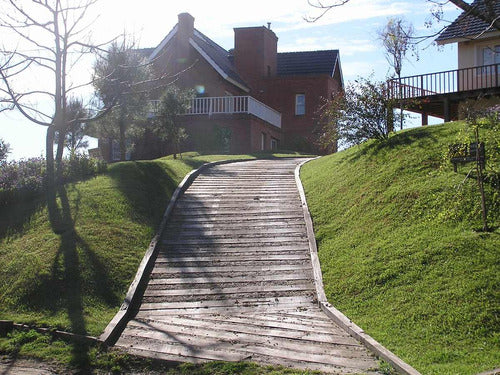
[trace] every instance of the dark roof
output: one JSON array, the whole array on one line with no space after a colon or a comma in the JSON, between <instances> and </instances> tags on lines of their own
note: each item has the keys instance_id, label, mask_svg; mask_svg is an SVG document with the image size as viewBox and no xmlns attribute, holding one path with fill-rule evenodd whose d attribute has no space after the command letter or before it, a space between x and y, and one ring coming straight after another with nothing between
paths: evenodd
<instances>
[{"instance_id":1,"label":"dark roof","mask_svg":"<svg viewBox=\"0 0 500 375\"><path fill-rule=\"evenodd\" d=\"M482 20L464 11L461 15L444 30L436 40L438 42L442 42L447 40L471 37L477 36L488 28L489 24ZM486 11L486 7L483 0L475 0L471 5L478 8L481 11ZM495 14L500 14L500 2L496 1L494 6ZM496 29L489 28L488 32L496 31Z\"/></svg>"},{"instance_id":2,"label":"dark roof","mask_svg":"<svg viewBox=\"0 0 500 375\"><path fill-rule=\"evenodd\" d=\"M338 58L339 50L326 50L322 51L290 52L282 53L278 53L277 62L277 71L278 75L296 75L319 74L326 74L333 75L335 66Z\"/></svg>"},{"instance_id":3,"label":"dark roof","mask_svg":"<svg viewBox=\"0 0 500 375\"><path fill-rule=\"evenodd\" d=\"M232 57L229 52L220 46L205 35L196 29L193 35L193 40L224 72L230 78L237 82L241 85L248 87L248 86L236 71L234 66Z\"/></svg>"}]
</instances>

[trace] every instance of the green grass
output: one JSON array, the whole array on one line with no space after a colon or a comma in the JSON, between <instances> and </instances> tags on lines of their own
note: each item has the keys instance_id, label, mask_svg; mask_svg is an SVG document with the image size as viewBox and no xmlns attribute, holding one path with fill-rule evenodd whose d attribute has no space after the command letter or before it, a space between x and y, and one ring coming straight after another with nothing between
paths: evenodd
<instances>
[{"instance_id":1,"label":"green grass","mask_svg":"<svg viewBox=\"0 0 500 375\"><path fill-rule=\"evenodd\" d=\"M55 328L80 334L98 336L117 312L151 239L156 231L172 194L178 184L189 171L207 162L228 159L251 159L259 157L296 156L300 154L212 155L200 155L196 153L185 153L182 159L167 157L151 161L126 162L110 165L107 173L85 181L67 185L58 192L57 207L52 210L65 225L64 230L54 230L48 215L47 203L44 197L28 202L20 202L0 212L0 318L33 325ZM43 358L57 358L60 362L87 367L91 362L90 349L71 345L69 356L65 347L49 345L43 350L39 349L41 341L36 349L23 348L22 355L44 353Z\"/></svg>"},{"instance_id":2,"label":"green grass","mask_svg":"<svg viewBox=\"0 0 500 375\"><path fill-rule=\"evenodd\" d=\"M450 144L455 143L462 123L451 124L408 130L395 135L386 142L370 141L362 145L306 163L301 174L314 223L325 289L329 301L385 346L424 374L473 374L500 366L500 209L499 192L487 184L490 233L481 232L479 197L475 180L465 178L470 166L461 166L456 174L451 165L444 157ZM483 131L482 138L489 139L499 135Z\"/></svg>"}]
</instances>

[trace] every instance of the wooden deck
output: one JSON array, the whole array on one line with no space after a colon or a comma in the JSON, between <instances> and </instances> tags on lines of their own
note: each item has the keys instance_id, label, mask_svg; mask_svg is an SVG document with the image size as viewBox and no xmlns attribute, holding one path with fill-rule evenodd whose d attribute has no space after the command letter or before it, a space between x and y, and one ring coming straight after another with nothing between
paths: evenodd
<instances>
[{"instance_id":1,"label":"wooden deck","mask_svg":"<svg viewBox=\"0 0 500 375\"><path fill-rule=\"evenodd\" d=\"M203 172L179 199L162 238L160 250L139 310L135 318L129 322L116 344L133 354L176 361L201 362L211 360L249 360L265 364L276 364L335 373L375 373L379 363L368 350L330 320L318 307L303 212L294 176L294 170L300 159L241 162L214 166Z\"/></svg>"}]
</instances>

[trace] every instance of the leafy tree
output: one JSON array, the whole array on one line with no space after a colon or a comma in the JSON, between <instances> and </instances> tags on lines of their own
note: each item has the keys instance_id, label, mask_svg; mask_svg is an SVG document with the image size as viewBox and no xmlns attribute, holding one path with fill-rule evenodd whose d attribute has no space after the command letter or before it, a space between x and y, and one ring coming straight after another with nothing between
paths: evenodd
<instances>
[{"instance_id":1,"label":"leafy tree","mask_svg":"<svg viewBox=\"0 0 500 375\"><path fill-rule=\"evenodd\" d=\"M414 29L411 23L407 23L403 18L390 18L387 23L382 29L378 31L378 36L384 48L386 58L390 66L393 68L397 78L400 82L403 63L406 58L408 52L411 50L418 56L415 45L412 41L414 37ZM401 99L399 104L400 110L400 129L403 129L404 116L403 115L403 104ZM403 88L399 85L400 90ZM402 97L401 92L399 97Z\"/></svg>"},{"instance_id":2,"label":"leafy tree","mask_svg":"<svg viewBox=\"0 0 500 375\"><path fill-rule=\"evenodd\" d=\"M321 115L321 130L317 142L324 148L332 150L336 147L336 142L340 141L342 145L348 146L361 143L369 139L387 139L391 129L392 115L392 105L391 100L387 98L385 91L385 84L381 82L374 82L369 79L361 78L347 85L344 92L325 103Z\"/></svg>"},{"instance_id":3,"label":"leafy tree","mask_svg":"<svg viewBox=\"0 0 500 375\"><path fill-rule=\"evenodd\" d=\"M10 145L0 138L0 163L6 160L7 156L10 152Z\"/></svg>"},{"instance_id":4,"label":"leafy tree","mask_svg":"<svg viewBox=\"0 0 500 375\"><path fill-rule=\"evenodd\" d=\"M94 68L94 84L97 96L102 102L104 106L115 106L110 112L94 125L98 135L105 138L118 140L120 149L120 160L125 160L127 148L127 140L143 130L140 125L146 121L148 105L148 85L151 81L151 72L149 63L145 61L143 56L133 49L133 44L113 42L105 56L101 56L96 62Z\"/></svg>"},{"instance_id":5,"label":"leafy tree","mask_svg":"<svg viewBox=\"0 0 500 375\"><path fill-rule=\"evenodd\" d=\"M88 142L85 138L86 123L81 120L89 117L88 111L84 106L81 100L73 98L70 98L66 108L66 113L67 127L62 131L56 133L55 141L58 145L57 153L62 152L62 148L66 147L70 154L70 158L74 157L79 149L88 147Z\"/></svg>"},{"instance_id":6,"label":"leafy tree","mask_svg":"<svg viewBox=\"0 0 500 375\"><path fill-rule=\"evenodd\" d=\"M184 128L181 128L178 123L178 119L179 115L184 114L189 108L192 98L194 98L194 93L189 90L182 90L174 85L169 85L161 98L158 111L155 122L155 129L157 134L161 139L169 141L173 145L174 151L174 158L176 158L178 153L180 153L180 146L187 138L187 134Z\"/></svg>"}]
</instances>

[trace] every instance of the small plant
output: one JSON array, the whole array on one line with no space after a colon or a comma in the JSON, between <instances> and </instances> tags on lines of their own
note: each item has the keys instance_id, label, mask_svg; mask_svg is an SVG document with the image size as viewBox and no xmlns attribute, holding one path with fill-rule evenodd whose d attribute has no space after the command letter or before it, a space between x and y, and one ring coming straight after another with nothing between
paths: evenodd
<instances>
[{"instance_id":1,"label":"small plant","mask_svg":"<svg viewBox=\"0 0 500 375\"><path fill-rule=\"evenodd\" d=\"M0 163L4 162L6 160L7 156L10 151L10 145L0 138Z\"/></svg>"},{"instance_id":2,"label":"small plant","mask_svg":"<svg viewBox=\"0 0 500 375\"><path fill-rule=\"evenodd\" d=\"M498 135L500 131L500 116L498 110L498 106L494 107L486 100L466 101L460 108L461 115L465 120L465 126L459 136L464 144L476 145L472 156L476 156L474 165L466 176L471 175L471 172L475 171L480 196L483 231L488 231L488 211L486 195L484 185L486 181L491 182L494 196L492 202L497 200L500 189L498 182L500 181L500 171L497 166L500 165L500 138ZM493 136L486 139L486 143L482 142L481 132L489 130ZM485 163L484 159L486 159L488 168L485 170Z\"/></svg>"}]
</instances>

